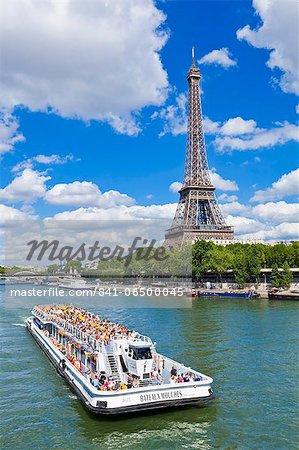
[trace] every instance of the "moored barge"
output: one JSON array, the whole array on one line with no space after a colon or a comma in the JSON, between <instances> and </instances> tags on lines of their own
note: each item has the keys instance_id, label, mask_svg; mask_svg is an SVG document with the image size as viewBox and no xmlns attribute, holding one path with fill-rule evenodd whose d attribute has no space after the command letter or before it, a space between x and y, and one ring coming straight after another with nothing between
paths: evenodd
<instances>
[{"instance_id":1,"label":"moored barge","mask_svg":"<svg viewBox=\"0 0 299 450\"><path fill-rule=\"evenodd\" d=\"M258 298L259 294L255 292L250 291L244 292L235 292L223 291L225 292L217 291L198 291L197 295L199 296L197 297L219 297L240 298Z\"/></svg>"},{"instance_id":2,"label":"moored barge","mask_svg":"<svg viewBox=\"0 0 299 450\"><path fill-rule=\"evenodd\" d=\"M297 290L291 291L282 291L274 290L272 291L268 291L268 296L269 300L284 300L299 301L299 292L295 291Z\"/></svg>"},{"instance_id":3,"label":"moored barge","mask_svg":"<svg viewBox=\"0 0 299 450\"><path fill-rule=\"evenodd\" d=\"M94 413L111 415L169 408L195 404L206 405L214 396L211 386L213 379L161 354L156 351L156 344L148 337L140 334L121 325L101 318L97 315L71 305L35 306L31 316L27 320L27 328L60 374L70 385L89 410Z\"/></svg>"}]
</instances>

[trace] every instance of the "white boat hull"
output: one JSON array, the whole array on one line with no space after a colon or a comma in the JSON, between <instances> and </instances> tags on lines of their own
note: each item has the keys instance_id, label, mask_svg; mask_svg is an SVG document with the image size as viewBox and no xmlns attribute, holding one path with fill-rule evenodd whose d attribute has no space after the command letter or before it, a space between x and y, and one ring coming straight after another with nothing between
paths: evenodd
<instances>
[{"instance_id":1,"label":"white boat hull","mask_svg":"<svg viewBox=\"0 0 299 450\"><path fill-rule=\"evenodd\" d=\"M40 330L30 318L27 321L27 328L59 373L70 385L74 391L92 413L111 415L169 408L172 407L181 407L187 405L204 405L214 398L211 386L212 378L205 381L161 385L136 388L118 391L100 391L91 385L83 376L65 357L45 335Z\"/></svg>"}]
</instances>

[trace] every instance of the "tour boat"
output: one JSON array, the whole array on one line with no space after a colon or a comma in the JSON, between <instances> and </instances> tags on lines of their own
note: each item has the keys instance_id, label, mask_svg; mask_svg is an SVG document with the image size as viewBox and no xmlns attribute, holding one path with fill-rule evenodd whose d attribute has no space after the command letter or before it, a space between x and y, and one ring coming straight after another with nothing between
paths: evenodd
<instances>
[{"instance_id":1,"label":"tour boat","mask_svg":"<svg viewBox=\"0 0 299 450\"><path fill-rule=\"evenodd\" d=\"M27 328L62 377L67 381L84 404L91 412L109 415L161 409L191 405L206 405L214 396L211 386L213 379L161 354L156 351L156 345L150 338L116 323L111 322L80 308L70 305L41 305L33 307L32 316L27 319ZM176 339L177 335L169 338Z\"/></svg>"},{"instance_id":2,"label":"tour boat","mask_svg":"<svg viewBox=\"0 0 299 450\"><path fill-rule=\"evenodd\" d=\"M68 290L91 290L94 286L90 284L87 283L85 279L79 278L67 277L62 278L64 279L59 280L58 285L60 288Z\"/></svg>"}]
</instances>

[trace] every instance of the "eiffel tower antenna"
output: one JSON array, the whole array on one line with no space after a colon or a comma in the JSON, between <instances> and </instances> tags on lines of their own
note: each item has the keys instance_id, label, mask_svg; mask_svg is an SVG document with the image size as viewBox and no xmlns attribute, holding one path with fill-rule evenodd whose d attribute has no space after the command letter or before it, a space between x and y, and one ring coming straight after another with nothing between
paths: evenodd
<instances>
[{"instance_id":1,"label":"eiffel tower antenna","mask_svg":"<svg viewBox=\"0 0 299 450\"><path fill-rule=\"evenodd\" d=\"M196 48L192 47L192 66L195 67L195 49Z\"/></svg>"},{"instance_id":2,"label":"eiffel tower antenna","mask_svg":"<svg viewBox=\"0 0 299 450\"><path fill-rule=\"evenodd\" d=\"M199 86L201 76L199 68L196 68L194 47L192 47L192 59L191 66L187 74L187 80L189 84L188 115L187 144L186 149L184 182L179 192L180 198L172 225L170 229L166 231L164 246L168 247L173 246L181 246L183 242L193 242L199 239L204 239L218 241L233 240L233 228L226 225L224 218L218 204L215 194L215 188L211 181L209 170L204 136L201 105Z\"/></svg>"}]
</instances>

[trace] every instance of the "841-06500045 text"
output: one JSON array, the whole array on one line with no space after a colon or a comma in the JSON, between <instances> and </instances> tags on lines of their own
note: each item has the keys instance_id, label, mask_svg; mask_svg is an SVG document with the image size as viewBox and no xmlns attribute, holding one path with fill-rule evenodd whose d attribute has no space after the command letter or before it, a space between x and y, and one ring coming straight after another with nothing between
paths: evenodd
<instances>
[{"instance_id":1,"label":"841-06500045 text","mask_svg":"<svg viewBox=\"0 0 299 450\"><path fill-rule=\"evenodd\" d=\"M39 288L21 289L10 289L10 296L15 297L43 297L47 296L58 297L63 297L67 296L74 297L80 297L111 296L116 297L120 295L129 297L134 296L138 297L149 296L158 296L156 297L165 296L165 297L172 296L183 296L184 294L183 288L168 288L164 287L162 288L142 287L138 288L134 287L125 287L121 288L111 287L101 287L95 286L94 288L86 289L65 289L58 287Z\"/></svg>"}]
</instances>

